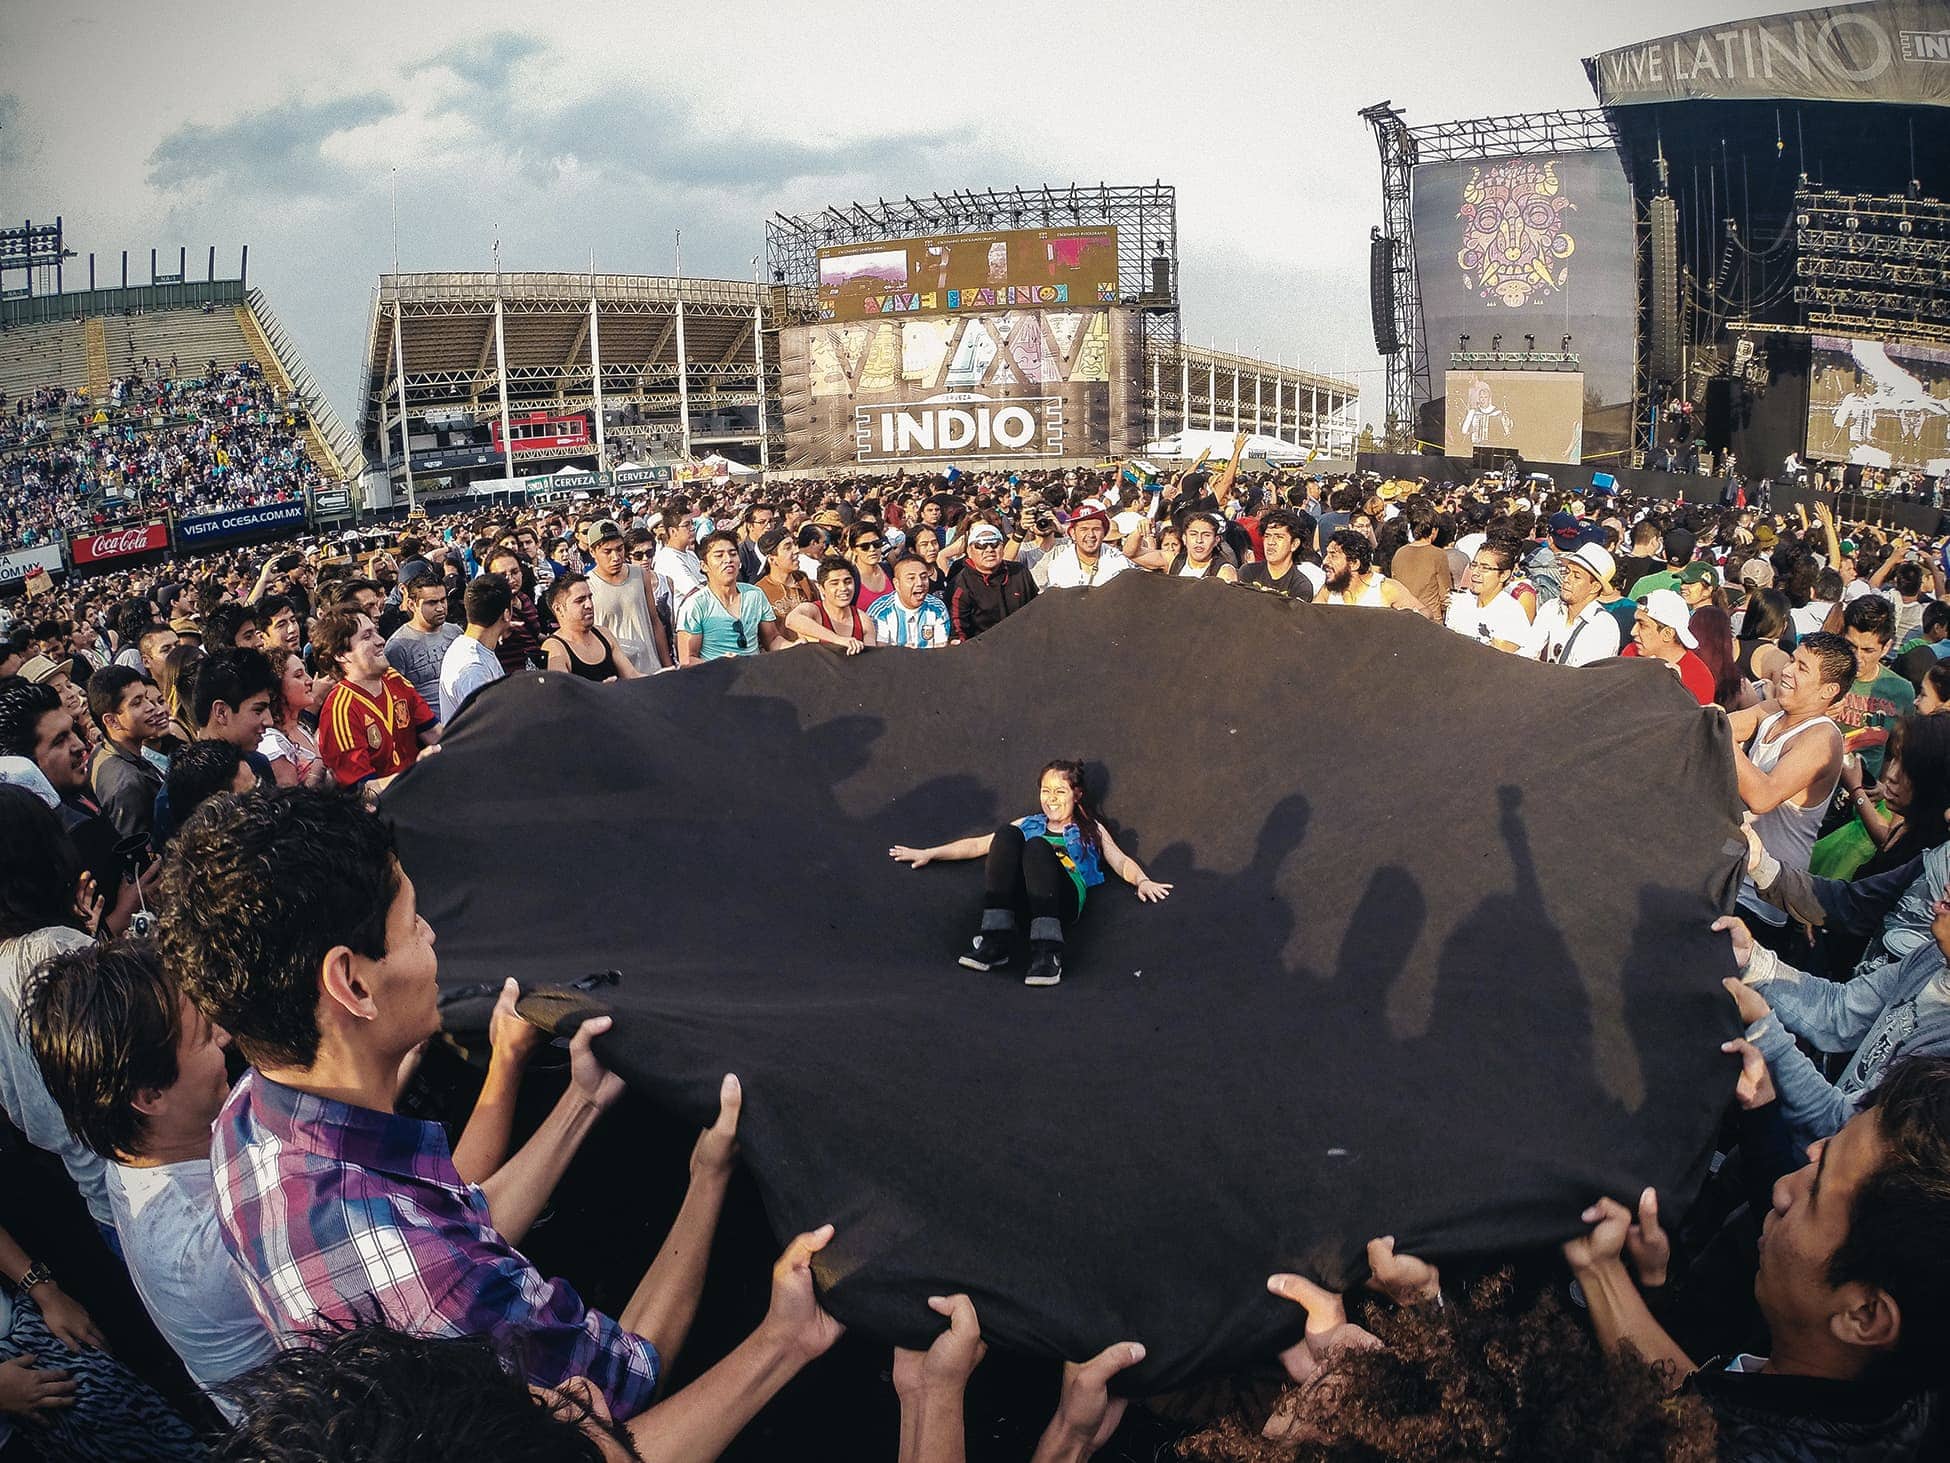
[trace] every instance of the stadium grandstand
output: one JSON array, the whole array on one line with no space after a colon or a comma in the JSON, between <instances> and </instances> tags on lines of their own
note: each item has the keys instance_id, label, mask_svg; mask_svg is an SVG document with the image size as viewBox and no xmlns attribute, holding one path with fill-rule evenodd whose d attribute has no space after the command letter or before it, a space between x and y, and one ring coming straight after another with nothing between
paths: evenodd
<instances>
[{"instance_id":1,"label":"stadium grandstand","mask_svg":"<svg viewBox=\"0 0 1950 1463\"><path fill-rule=\"evenodd\" d=\"M74 540L128 525L161 538L147 549L181 538L240 537L256 526L288 530L300 515L351 508L346 486L362 473L357 443L327 402L261 291L249 287L240 268L238 277L185 281L178 275L138 285L33 294L19 289L0 302L0 543L5 577L16 578L36 566L54 571L75 564ZM298 505L293 513L230 526L214 519L276 504Z\"/></svg>"}]
</instances>

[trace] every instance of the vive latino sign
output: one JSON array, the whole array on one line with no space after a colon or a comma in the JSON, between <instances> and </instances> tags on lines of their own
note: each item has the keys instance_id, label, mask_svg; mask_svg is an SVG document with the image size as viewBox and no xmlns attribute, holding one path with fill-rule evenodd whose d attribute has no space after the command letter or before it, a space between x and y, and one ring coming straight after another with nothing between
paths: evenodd
<instances>
[{"instance_id":1,"label":"vive latino sign","mask_svg":"<svg viewBox=\"0 0 1950 1463\"><path fill-rule=\"evenodd\" d=\"M167 520L157 520L142 524L133 524L91 535L78 535L71 540L70 550L72 562L79 566L165 549L170 543Z\"/></svg>"},{"instance_id":2,"label":"vive latino sign","mask_svg":"<svg viewBox=\"0 0 1950 1463\"><path fill-rule=\"evenodd\" d=\"M856 411L857 458L860 462L1060 456L1063 450L1063 400L1055 396L1021 397L999 400L972 393L946 393L920 401L859 406Z\"/></svg>"}]
</instances>

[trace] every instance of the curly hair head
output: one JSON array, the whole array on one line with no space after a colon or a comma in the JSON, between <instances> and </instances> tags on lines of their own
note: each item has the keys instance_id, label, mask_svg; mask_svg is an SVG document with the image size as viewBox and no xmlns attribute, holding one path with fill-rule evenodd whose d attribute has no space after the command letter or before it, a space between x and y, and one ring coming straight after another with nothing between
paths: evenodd
<instances>
[{"instance_id":1,"label":"curly hair head","mask_svg":"<svg viewBox=\"0 0 1950 1463\"><path fill-rule=\"evenodd\" d=\"M1445 1307L1375 1308L1367 1326L1384 1344L1379 1350L1338 1350L1306 1384L1286 1394L1298 1425L1288 1440L1261 1437L1258 1419L1231 1418L1180 1443L1180 1456L1203 1463L1460 1463L1468 1460L1576 1459L1599 1463L1662 1459L1667 1463L1710 1463L1716 1452L1716 1428L1703 1401L1668 1394L1668 1380L1632 1353L1609 1357L1553 1291L1519 1307L1510 1271L1504 1269L1472 1287Z\"/></svg>"},{"instance_id":2,"label":"curly hair head","mask_svg":"<svg viewBox=\"0 0 1950 1463\"><path fill-rule=\"evenodd\" d=\"M370 1324L321 1337L318 1345L292 1348L223 1387L224 1396L243 1416L213 1450L217 1463L370 1463L405 1458L425 1463L600 1463L604 1455L584 1425L610 1429L573 1395L561 1395L551 1407L504 1361L484 1337L424 1339Z\"/></svg>"},{"instance_id":3,"label":"curly hair head","mask_svg":"<svg viewBox=\"0 0 1950 1463\"><path fill-rule=\"evenodd\" d=\"M353 792L297 788L212 799L199 807L170 847L161 878L157 946L167 972L207 1018L226 1030L252 1065L309 1067L317 1056L319 980L325 954L341 945L373 961L386 954L386 921L401 881L390 832Z\"/></svg>"}]
</instances>

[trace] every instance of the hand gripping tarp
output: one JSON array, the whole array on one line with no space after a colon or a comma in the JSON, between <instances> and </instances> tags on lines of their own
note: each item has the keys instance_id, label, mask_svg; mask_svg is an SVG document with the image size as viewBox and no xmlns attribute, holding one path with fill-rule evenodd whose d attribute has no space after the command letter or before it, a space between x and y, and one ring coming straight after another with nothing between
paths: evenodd
<instances>
[{"instance_id":1,"label":"hand gripping tarp","mask_svg":"<svg viewBox=\"0 0 1950 1463\"><path fill-rule=\"evenodd\" d=\"M780 1234L836 1224L817 1271L825 1302L847 1324L915 1346L939 1329L925 1297L967 1291L992 1342L1073 1359L1128 1338L1149 1348L1134 1386L1157 1389L1268 1354L1298 1334L1299 1313L1264 1290L1267 1273L1291 1269L1347 1284L1371 1235L1431 1257L1564 1240L1594 1197L1657 1186L1672 1213L1694 1193L1736 1070L1717 1047L1738 1025L1718 980L1733 970L1726 938L1707 927L1730 900L1741 851L1728 730L1660 664L1621 660L1578 670L1520 662L1400 611L1306 606L1248 588L1130 573L1101 588L1048 593L970 645L843 657L815 645L618 685L529 672L492 684L456 719L442 749L383 800L438 944L442 984L560 981L614 967L616 1027L598 1048L632 1084L689 1121L709 1121L723 1072L744 1081L743 1150ZM1058 988L1024 988L1020 964L983 976L955 962L979 922L980 862L901 867L887 849L976 835L1035 810L1038 769L1059 755L1089 763L1096 803L1124 849L1177 892L1153 907L1115 877L1091 893Z\"/></svg>"}]
</instances>

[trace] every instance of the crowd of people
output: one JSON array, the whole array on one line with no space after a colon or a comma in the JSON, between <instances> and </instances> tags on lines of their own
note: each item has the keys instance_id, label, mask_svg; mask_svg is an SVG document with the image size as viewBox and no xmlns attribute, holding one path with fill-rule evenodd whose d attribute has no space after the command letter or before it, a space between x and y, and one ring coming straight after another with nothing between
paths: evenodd
<instances>
[{"instance_id":1,"label":"crowd of people","mask_svg":"<svg viewBox=\"0 0 1950 1463\"><path fill-rule=\"evenodd\" d=\"M500 992L477 1101L435 1122L404 1103L420 1053L439 1030L436 944L374 795L439 746L442 729L494 680L534 667L612 683L758 654L859 656L967 642L1046 594L1085 593L1126 572L1224 581L1213 589L1400 614L1573 676L1615 657L1661 660L1674 675L1673 714L1726 718L1750 845L1738 911L1721 919L1742 1035L1726 1045L1726 1116L1710 1181L1682 1213L1678 1195L1592 1196L1560 1253L1493 1257L1448 1274L1376 1237L1366 1294L1338 1296L1304 1274L1271 1273L1267 1288L1296 1307L1277 1387L1233 1390L1175 1443L1187 1459L1846 1459L1942 1457L1950 1313L1950 726L1950 544L1815 518L1576 491L1246 470L1236 456L1154 481L1140 468L805 481L404 521L395 542L355 557L303 542L79 580L17 605L1 644L0 815L0 1100L25 1142L55 1157L210 1410L189 1417L118 1361L52 1270L0 1232L0 1459L709 1458L841 1337L811 1278L831 1225L791 1239L771 1272L769 1309L749 1335L672 1389L736 1157L742 1086L727 1074L716 1121L697 1137L675 1221L620 1308L599 1309L521 1248L580 1147L624 1093L593 1047L607 1017L576 1030L548 1116L517 1144L514 1103L542 1037ZM1060 929L1101 864L1153 902L1167 896L1086 812L1081 768L1051 763L1035 815L963 846L889 851L904 862L989 858L989 897L969 962L988 969L1028 897L1031 981L1060 977ZM939 1339L890 1359L903 1463L964 1457L967 1387L985 1352L975 1298L934 1297ZM1116 1379L1145 1355L1141 1335L1068 1362L1036 1459L1081 1459L1107 1444L1127 1412Z\"/></svg>"},{"instance_id":2,"label":"crowd of people","mask_svg":"<svg viewBox=\"0 0 1950 1463\"><path fill-rule=\"evenodd\" d=\"M58 542L70 534L98 530L136 515L170 513L180 516L294 500L322 484L320 472L304 448L304 414L269 382L254 359L226 367L211 359L197 374L184 374L178 361L144 357L112 381L106 397L95 401L84 391L52 387L0 400L0 551Z\"/></svg>"}]
</instances>

